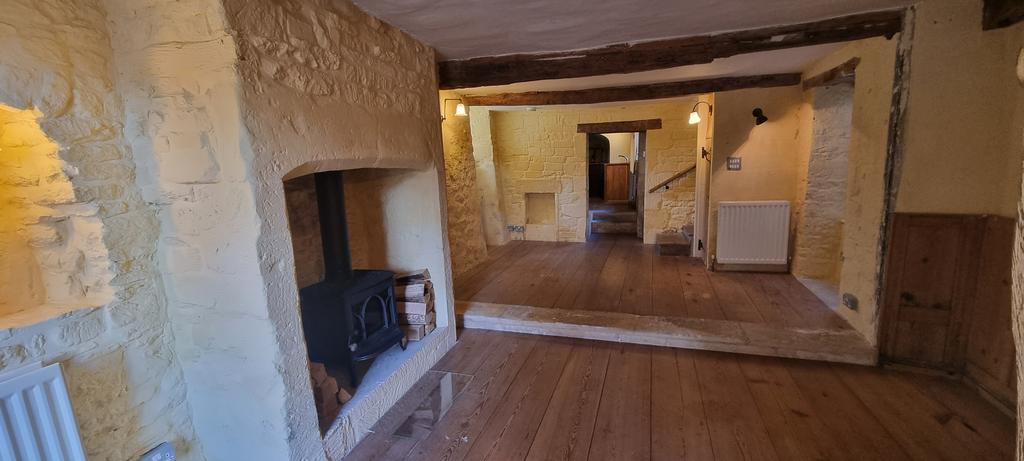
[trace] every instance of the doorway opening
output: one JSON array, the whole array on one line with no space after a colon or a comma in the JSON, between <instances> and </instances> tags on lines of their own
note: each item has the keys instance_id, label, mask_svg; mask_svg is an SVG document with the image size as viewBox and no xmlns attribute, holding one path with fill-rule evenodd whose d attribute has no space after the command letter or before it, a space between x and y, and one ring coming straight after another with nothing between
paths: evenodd
<instances>
[{"instance_id":1,"label":"doorway opening","mask_svg":"<svg viewBox=\"0 0 1024 461\"><path fill-rule=\"evenodd\" d=\"M638 191L638 184L642 183L643 168L642 167L643 137L641 132L618 132L614 133L587 133L588 230L587 235L588 240L601 235L615 235L642 236L642 218L638 201L642 202L642 193Z\"/></svg>"}]
</instances>

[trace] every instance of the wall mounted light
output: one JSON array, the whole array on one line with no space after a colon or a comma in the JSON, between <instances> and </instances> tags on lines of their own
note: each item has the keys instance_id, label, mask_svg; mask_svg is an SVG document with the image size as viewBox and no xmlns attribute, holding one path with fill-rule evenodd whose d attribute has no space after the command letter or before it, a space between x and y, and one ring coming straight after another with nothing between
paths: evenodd
<instances>
[{"instance_id":1,"label":"wall mounted light","mask_svg":"<svg viewBox=\"0 0 1024 461\"><path fill-rule=\"evenodd\" d=\"M713 106L709 103L705 101L699 101L694 105L689 117L688 124L692 125L700 123L701 119L697 110L698 105L702 103L708 105L709 111L709 115L713 114Z\"/></svg>"},{"instance_id":2,"label":"wall mounted light","mask_svg":"<svg viewBox=\"0 0 1024 461\"><path fill-rule=\"evenodd\" d=\"M753 109L752 114L755 119L755 125L760 125L768 121L768 118L760 107L756 107L758 108Z\"/></svg>"},{"instance_id":3,"label":"wall mounted light","mask_svg":"<svg viewBox=\"0 0 1024 461\"><path fill-rule=\"evenodd\" d=\"M452 101L458 101L455 109L454 116L467 116L467 110L464 104L461 99L457 98L445 98L442 104L442 110L441 119L442 121L446 120L445 111L446 106L447 108L447 102Z\"/></svg>"}]
</instances>

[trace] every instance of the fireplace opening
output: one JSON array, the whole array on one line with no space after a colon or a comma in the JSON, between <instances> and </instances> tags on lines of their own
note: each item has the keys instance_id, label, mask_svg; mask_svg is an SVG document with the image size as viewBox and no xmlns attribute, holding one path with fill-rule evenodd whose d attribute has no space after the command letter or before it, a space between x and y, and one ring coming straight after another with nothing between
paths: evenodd
<instances>
[{"instance_id":1,"label":"fireplace opening","mask_svg":"<svg viewBox=\"0 0 1024 461\"><path fill-rule=\"evenodd\" d=\"M405 336L398 323L395 292L395 273L387 270L367 269L353 269L348 233L343 176L341 171L330 171L296 178L285 182L286 199L296 264L296 279L298 283L302 324L311 366L311 377L322 431L326 431L346 401L354 394L375 358L396 345L406 346Z\"/></svg>"}]
</instances>

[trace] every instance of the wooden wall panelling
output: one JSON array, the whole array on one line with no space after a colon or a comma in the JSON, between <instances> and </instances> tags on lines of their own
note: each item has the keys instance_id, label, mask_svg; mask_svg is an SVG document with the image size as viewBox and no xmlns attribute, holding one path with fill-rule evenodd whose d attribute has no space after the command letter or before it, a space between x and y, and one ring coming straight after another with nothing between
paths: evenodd
<instances>
[{"instance_id":1,"label":"wooden wall panelling","mask_svg":"<svg viewBox=\"0 0 1024 461\"><path fill-rule=\"evenodd\" d=\"M984 227L980 251L978 255L980 263L970 316L970 323L966 353L965 375L1007 405L1013 408L1017 398L1016 384L1015 348L1011 325L1012 291L1011 287L1012 249L1016 221L1010 218L989 216L984 219Z\"/></svg>"}]
</instances>

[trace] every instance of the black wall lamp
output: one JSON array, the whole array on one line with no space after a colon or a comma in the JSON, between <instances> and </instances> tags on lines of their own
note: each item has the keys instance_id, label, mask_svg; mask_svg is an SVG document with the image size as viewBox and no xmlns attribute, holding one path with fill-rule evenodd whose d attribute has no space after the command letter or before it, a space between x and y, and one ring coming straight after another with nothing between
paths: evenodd
<instances>
[{"instance_id":1,"label":"black wall lamp","mask_svg":"<svg viewBox=\"0 0 1024 461\"><path fill-rule=\"evenodd\" d=\"M755 125L760 125L768 121L768 117L764 113L763 108L758 107L752 110L752 114L755 120Z\"/></svg>"}]
</instances>

